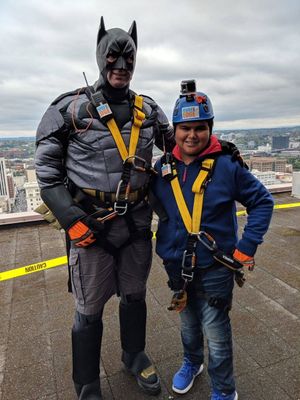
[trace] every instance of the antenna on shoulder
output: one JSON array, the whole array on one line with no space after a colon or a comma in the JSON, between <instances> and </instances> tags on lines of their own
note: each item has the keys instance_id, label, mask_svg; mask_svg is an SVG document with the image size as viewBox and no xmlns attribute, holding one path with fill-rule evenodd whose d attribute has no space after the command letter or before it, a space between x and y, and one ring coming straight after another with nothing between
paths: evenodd
<instances>
[{"instance_id":1,"label":"antenna on shoulder","mask_svg":"<svg viewBox=\"0 0 300 400\"><path fill-rule=\"evenodd\" d=\"M89 86L85 72L83 72L84 79L86 83L87 87L89 87Z\"/></svg>"}]
</instances>

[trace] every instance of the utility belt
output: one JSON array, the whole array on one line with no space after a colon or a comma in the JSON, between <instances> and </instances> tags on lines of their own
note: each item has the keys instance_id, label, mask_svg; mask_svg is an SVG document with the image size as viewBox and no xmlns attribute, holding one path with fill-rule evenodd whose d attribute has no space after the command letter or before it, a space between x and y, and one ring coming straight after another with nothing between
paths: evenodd
<instances>
[{"instance_id":1,"label":"utility belt","mask_svg":"<svg viewBox=\"0 0 300 400\"><path fill-rule=\"evenodd\" d=\"M127 200L119 200L118 206L122 213L118 213L115 206L117 197L115 193L109 193L91 189L81 189L75 186L74 182L69 182L69 189L72 195L74 202L80 205L84 209L86 213L102 222L113 218L119 215L124 215L124 209L128 211L133 209L145 199L148 193L148 185L144 185L140 188L128 194ZM45 205L47 204L43 203L35 209L35 212L41 214L46 221L57 230L62 229L61 225L50 209Z\"/></svg>"},{"instance_id":2,"label":"utility belt","mask_svg":"<svg viewBox=\"0 0 300 400\"><path fill-rule=\"evenodd\" d=\"M94 197L97 201L97 205L101 206L105 208L111 207L114 208L114 205L117 199L117 193L113 192L105 192L94 189L87 189L83 188L82 191L89 196ZM127 202L131 207L139 203L144 200L148 193L148 185L143 185L142 187L129 193L127 198Z\"/></svg>"},{"instance_id":3,"label":"utility belt","mask_svg":"<svg viewBox=\"0 0 300 400\"><path fill-rule=\"evenodd\" d=\"M119 216L125 217L125 221L129 221L129 225L130 231L136 231L134 223L131 214L132 210L147 204L145 199L147 194L148 185L144 185L140 188L132 192L124 199L118 199L118 195L113 192L103 192L93 189L83 189L79 188L71 181L69 189L72 193L74 201L85 211L85 213L103 223L113 219Z\"/></svg>"},{"instance_id":4,"label":"utility belt","mask_svg":"<svg viewBox=\"0 0 300 400\"><path fill-rule=\"evenodd\" d=\"M116 201L112 202L117 198L115 193L107 193L98 191L91 189L80 189L73 184L73 191L75 195L74 199L87 214L92 217L105 224L107 233L109 232L110 226L109 222L119 216L121 216L125 219L130 235L130 240L141 238L140 239L150 240L152 237L152 233L150 229L141 229L137 227L134 218L133 213L135 210L139 210L148 205L148 203L145 199L147 194L148 185L143 186L137 190L132 192L134 201L127 200L123 202L126 206L126 212L124 212L121 202L117 203L120 208L121 213L118 212L118 208L115 207ZM104 193L107 195L106 200L110 199L110 201L103 202L99 197L97 193Z\"/></svg>"}]
</instances>

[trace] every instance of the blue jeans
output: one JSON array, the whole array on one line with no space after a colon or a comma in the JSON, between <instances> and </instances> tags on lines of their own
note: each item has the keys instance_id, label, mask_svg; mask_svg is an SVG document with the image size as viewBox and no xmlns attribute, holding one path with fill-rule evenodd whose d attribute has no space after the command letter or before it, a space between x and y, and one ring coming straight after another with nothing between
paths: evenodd
<instances>
[{"instance_id":1,"label":"blue jeans","mask_svg":"<svg viewBox=\"0 0 300 400\"><path fill-rule=\"evenodd\" d=\"M187 307L180 313L181 323L181 335L184 352L184 356L194 363L202 364L204 360L204 336L206 337L209 351L208 371L213 389L226 393L232 393L235 389L235 383L233 375L233 361L232 334L228 308L221 307L219 308L209 305L208 299L203 297L199 292L203 292L207 295L223 299L227 304L231 304L233 285L234 287L234 277L232 272L224 267L213 269L209 269L203 273L197 274L188 289L188 300ZM167 265L166 269L171 280L178 278L178 273L175 272L176 266L172 271L172 266Z\"/></svg>"}]
</instances>

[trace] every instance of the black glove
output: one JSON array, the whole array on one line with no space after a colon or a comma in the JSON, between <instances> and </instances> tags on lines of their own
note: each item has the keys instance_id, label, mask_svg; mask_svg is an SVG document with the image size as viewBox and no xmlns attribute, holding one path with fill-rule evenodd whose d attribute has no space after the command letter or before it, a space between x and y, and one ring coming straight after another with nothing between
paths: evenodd
<instances>
[{"instance_id":1,"label":"black glove","mask_svg":"<svg viewBox=\"0 0 300 400\"><path fill-rule=\"evenodd\" d=\"M83 218L82 221L85 225L87 225L94 234L98 234L104 231L105 228L105 224L104 223L99 221L95 218L91 216L87 216Z\"/></svg>"}]
</instances>

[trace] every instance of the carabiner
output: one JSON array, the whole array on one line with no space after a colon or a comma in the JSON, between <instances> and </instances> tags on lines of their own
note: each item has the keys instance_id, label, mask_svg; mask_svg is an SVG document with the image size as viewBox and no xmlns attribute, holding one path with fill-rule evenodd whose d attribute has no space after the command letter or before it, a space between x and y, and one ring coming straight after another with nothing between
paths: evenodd
<instances>
[{"instance_id":1,"label":"carabiner","mask_svg":"<svg viewBox=\"0 0 300 400\"><path fill-rule=\"evenodd\" d=\"M195 268L196 264L196 255L194 251L192 253L188 253L186 249L183 254L182 261L182 270L181 275L184 280L191 281L193 280L194 273L193 270ZM187 263L187 260L190 259L190 263Z\"/></svg>"},{"instance_id":2,"label":"carabiner","mask_svg":"<svg viewBox=\"0 0 300 400\"><path fill-rule=\"evenodd\" d=\"M120 199L119 200L120 195L121 187L123 183L123 180L121 179L118 184L116 194L116 201L117 203ZM130 186L129 182L126 186L124 197L125 198L120 201L126 201L128 200L128 196L130 191Z\"/></svg>"},{"instance_id":3,"label":"carabiner","mask_svg":"<svg viewBox=\"0 0 300 400\"><path fill-rule=\"evenodd\" d=\"M118 184L116 194L116 199L114 203L114 211L118 213L118 215L122 215L126 214L128 206L128 198L130 190L130 186L129 182L126 186L125 192L124 195L124 199L120 199L121 185L122 187L123 181L122 179L121 179Z\"/></svg>"},{"instance_id":4,"label":"carabiner","mask_svg":"<svg viewBox=\"0 0 300 400\"><path fill-rule=\"evenodd\" d=\"M212 236L207 233L208 232L203 231L199 231L199 232L197 235L197 239L208 249L213 252L218 250L217 244L216 243Z\"/></svg>"}]
</instances>

